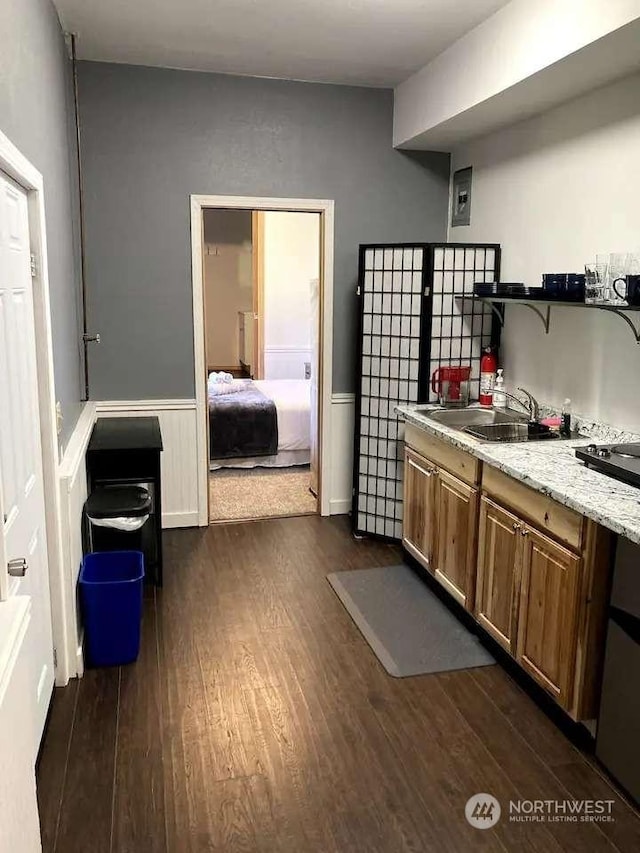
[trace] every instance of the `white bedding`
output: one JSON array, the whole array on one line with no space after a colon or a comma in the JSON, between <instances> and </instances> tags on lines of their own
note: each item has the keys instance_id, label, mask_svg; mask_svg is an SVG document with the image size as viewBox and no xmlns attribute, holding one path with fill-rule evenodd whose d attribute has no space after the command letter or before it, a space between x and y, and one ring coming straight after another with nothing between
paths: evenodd
<instances>
[{"instance_id":1,"label":"white bedding","mask_svg":"<svg viewBox=\"0 0 640 853\"><path fill-rule=\"evenodd\" d=\"M261 392L275 403L278 422L278 454L282 451L305 450L310 449L310 409L311 401L309 380L300 380L281 379L277 380L255 380L254 384Z\"/></svg>"}]
</instances>

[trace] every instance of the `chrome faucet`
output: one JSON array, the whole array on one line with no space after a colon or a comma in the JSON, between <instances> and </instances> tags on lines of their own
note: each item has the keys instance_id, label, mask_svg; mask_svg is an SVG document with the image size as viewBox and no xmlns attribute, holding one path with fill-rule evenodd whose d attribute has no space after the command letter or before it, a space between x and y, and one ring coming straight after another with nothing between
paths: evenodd
<instances>
[{"instance_id":1,"label":"chrome faucet","mask_svg":"<svg viewBox=\"0 0 640 853\"><path fill-rule=\"evenodd\" d=\"M523 393L528 398L525 402L515 395L500 389L499 393L503 394L507 398L512 400L518 403L527 410L527 413L531 422L538 422L539 418L539 404L535 397L530 392L520 386L517 390Z\"/></svg>"}]
</instances>

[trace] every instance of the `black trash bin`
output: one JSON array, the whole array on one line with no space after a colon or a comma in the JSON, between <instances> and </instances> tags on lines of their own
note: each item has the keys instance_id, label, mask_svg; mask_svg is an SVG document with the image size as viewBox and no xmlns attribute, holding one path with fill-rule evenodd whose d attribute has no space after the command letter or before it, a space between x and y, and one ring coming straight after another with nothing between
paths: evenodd
<instances>
[{"instance_id":1,"label":"black trash bin","mask_svg":"<svg viewBox=\"0 0 640 853\"><path fill-rule=\"evenodd\" d=\"M149 549L154 545L148 523L152 507L152 499L148 490L142 486L122 485L115 484L98 487L90 495L85 504L85 552L97 552L127 550L138 550L143 552L146 558L145 562L149 562Z\"/></svg>"}]
</instances>

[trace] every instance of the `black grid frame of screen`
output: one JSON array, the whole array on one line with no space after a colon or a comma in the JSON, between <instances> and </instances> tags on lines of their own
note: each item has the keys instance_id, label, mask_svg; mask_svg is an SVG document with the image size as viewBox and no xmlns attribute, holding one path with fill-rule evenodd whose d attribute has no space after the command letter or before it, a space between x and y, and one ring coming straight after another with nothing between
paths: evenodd
<instances>
[{"instance_id":1,"label":"black grid frame of screen","mask_svg":"<svg viewBox=\"0 0 640 853\"><path fill-rule=\"evenodd\" d=\"M430 381L435 370L442 365L471 365L470 397L473 401L478 399L480 387L480 363L483 349L490 345L498 345L500 327L490 306L473 298L473 285L477 282L491 282L500 280L500 246L496 244L431 244L429 277L432 290L431 321L428 366L428 375L423 375L428 387L426 395L421 394L421 399L436 403L439 398Z\"/></svg>"},{"instance_id":2,"label":"black grid frame of screen","mask_svg":"<svg viewBox=\"0 0 640 853\"><path fill-rule=\"evenodd\" d=\"M359 341L354 458L353 525L355 532L396 540L402 537L403 488L404 420L395 413L395 405L430 400L430 376L442 364L470 364L472 368L472 394L477 397L479 390L479 366L482 347L499 341L499 325L489 309L472 299L474 281L500 280L500 249L498 245L444 244L382 244L360 246L359 281Z\"/></svg>"}]
</instances>

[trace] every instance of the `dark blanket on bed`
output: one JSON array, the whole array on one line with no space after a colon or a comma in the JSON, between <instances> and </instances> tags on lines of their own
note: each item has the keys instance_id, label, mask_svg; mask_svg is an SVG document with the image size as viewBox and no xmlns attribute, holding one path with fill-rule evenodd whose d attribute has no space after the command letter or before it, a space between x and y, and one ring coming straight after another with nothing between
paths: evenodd
<instances>
[{"instance_id":1,"label":"dark blanket on bed","mask_svg":"<svg viewBox=\"0 0 640 853\"><path fill-rule=\"evenodd\" d=\"M277 411L275 404L252 384L248 384L246 389L234 393L219 395L209 394L210 454L212 460L271 455L277 454L278 440Z\"/></svg>"}]
</instances>

